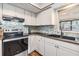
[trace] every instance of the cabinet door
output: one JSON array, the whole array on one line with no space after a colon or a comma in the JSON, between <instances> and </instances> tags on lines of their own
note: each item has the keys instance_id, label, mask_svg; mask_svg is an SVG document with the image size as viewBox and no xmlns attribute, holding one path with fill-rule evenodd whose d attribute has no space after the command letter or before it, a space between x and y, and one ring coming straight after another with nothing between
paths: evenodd
<instances>
[{"instance_id":1,"label":"cabinet door","mask_svg":"<svg viewBox=\"0 0 79 59\"><path fill-rule=\"evenodd\" d=\"M27 25L31 25L31 13L26 11L25 12L25 24Z\"/></svg>"},{"instance_id":2,"label":"cabinet door","mask_svg":"<svg viewBox=\"0 0 79 59\"><path fill-rule=\"evenodd\" d=\"M38 14L36 20L37 18L36 23L36 25L42 25L41 22L42 21L41 16L42 15Z\"/></svg>"},{"instance_id":3,"label":"cabinet door","mask_svg":"<svg viewBox=\"0 0 79 59\"><path fill-rule=\"evenodd\" d=\"M47 15L45 11L44 11L40 13L39 13L37 17L37 21L38 25L48 25L46 24L47 22L47 17L49 17L45 15Z\"/></svg>"},{"instance_id":4,"label":"cabinet door","mask_svg":"<svg viewBox=\"0 0 79 59\"><path fill-rule=\"evenodd\" d=\"M40 54L40 49L39 48L40 44L41 36L36 35L36 39L37 47L36 52L37 50Z\"/></svg>"},{"instance_id":5,"label":"cabinet door","mask_svg":"<svg viewBox=\"0 0 79 59\"><path fill-rule=\"evenodd\" d=\"M15 7L9 4L4 3L3 6L3 13L4 15L15 16Z\"/></svg>"},{"instance_id":6,"label":"cabinet door","mask_svg":"<svg viewBox=\"0 0 79 59\"><path fill-rule=\"evenodd\" d=\"M36 25L36 17L34 13L32 13L31 16L31 25Z\"/></svg>"},{"instance_id":7,"label":"cabinet door","mask_svg":"<svg viewBox=\"0 0 79 59\"><path fill-rule=\"evenodd\" d=\"M54 17L55 19L54 14L55 16L54 12L56 12L51 8L49 9L48 9L38 14L37 19L38 25L54 25L55 24L54 21L55 20Z\"/></svg>"},{"instance_id":8,"label":"cabinet door","mask_svg":"<svg viewBox=\"0 0 79 59\"><path fill-rule=\"evenodd\" d=\"M35 36L32 36L31 39L31 47L32 51L35 50L36 50L36 45Z\"/></svg>"},{"instance_id":9,"label":"cabinet door","mask_svg":"<svg viewBox=\"0 0 79 59\"><path fill-rule=\"evenodd\" d=\"M37 51L42 55L44 55L44 37L40 36L37 37L39 38L37 43L38 47L37 45Z\"/></svg>"},{"instance_id":10,"label":"cabinet door","mask_svg":"<svg viewBox=\"0 0 79 59\"><path fill-rule=\"evenodd\" d=\"M0 39L0 56L2 56L2 43Z\"/></svg>"},{"instance_id":11,"label":"cabinet door","mask_svg":"<svg viewBox=\"0 0 79 59\"><path fill-rule=\"evenodd\" d=\"M68 48L69 50L75 51L79 53L79 45L76 45L76 44L71 44L72 43L62 42L62 41L59 41L59 43L56 44L60 45L59 49L61 47ZM60 44L59 44L60 43Z\"/></svg>"},{"instance_id":12,"label":"cabinet door","mask_svg":"<svg viewBox=\"0 0 79 59\"><path fill-rule=\"evenodd\" d=\"M17 17L24 18L24 10L20 8L16 7L15 10L16 13L15 14Z\"/></svg>"},{"instance_id":13,"label":"cabinet door","mask_svg":"<svg viewBox=\"0 0 79 59\"><path fill-rule=\"evenodd\" d=\"M79 55L79 45L69 43L65 42L59 41L58 45L59 45L59 48L57 50L57 55L62 56L75 56ZM61 44L59 44L59 43L60 43Z\"/></svg>"},{"instance_id":14,"label":"cabinet door","mask_svg":"<svg viewBox=\"0 0 79 59\"><path fill-rule=\"evenodd\" d=\"M30 34L28 41L28 53L30 53L35 50L36 50L37 47L36 40L35 36L31 35Z\"/></svg>"},{"instance_id":15,"label":"cabinet door","mask_svg":"<svg viewBox=\"0 0 79 59\"><path fill-rule=\"evenodd\" d=\"M55 44L47 41L45 41L45 55L48 56L56 56L56 51L57 47L56 49ZM52 40L47 38L44 40L48 39L46 40Z\"/></svg>"},{"instance_id":16,"label":"cabinet door","mask_svg":"<svg viewBox=\"0 0 79 59\"><path fill-rule=\"evenodd\" d=\"M46 10L42 13L42 15L43 25L50 25L52 20L52 12L51 8Z\"/></svg>"},{"instance_id":17,"label":"cabinet door","mask_svg":"<svg viewBox=\"0 0 79 59\"><path fill-rule=\"evenodd\" d=\"M75 51L71 49L69 49L65 47L59 46L59 48L57 50L57 55L60 56L79 56L79 52Z\"/></svg>"},{"instance_id":18,"label":"cabinet door","mask_svg":"<svg viewBox=\"0 0 79 59\"><path fill-rule=\"evenodd\" d=\"M2 46L0 44L0 57L2 54Z\"/></svg>"},{"instance_id":19,"label":"cabinet door","mask_svg":"<svg viewBox=\"0 0 79 59\"><path fill-rule=\"evenodd\" d=\"M28 36L28 54L31 53L31 43L30 45L31 41L31 36Z\"/></svg>"},{"instance_id":20,"label":"cabinet door","mask_svg":"<svg viewBox=\"0 0 79 59\"><path fill-rule=\"evenodd\" d=\"M43 56L44 54L44 38L43 36L40 40L39 49L40 52Z\"/></svg>"},{"instance_id":21,"label":"cabinet door","mask_svg":"<svg viewBox=\"0 0 79 59\"><path fill-rule=\"evenodd\" d=\"M2 20L2 3L0 3L0 20Z\"/></svg>"}]
</instances>

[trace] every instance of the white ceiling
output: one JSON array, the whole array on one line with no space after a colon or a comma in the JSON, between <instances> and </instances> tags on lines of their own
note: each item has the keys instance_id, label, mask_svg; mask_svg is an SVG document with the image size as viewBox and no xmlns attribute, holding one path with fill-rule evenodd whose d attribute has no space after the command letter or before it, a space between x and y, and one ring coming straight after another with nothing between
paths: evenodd
<instances>
[{"instance_id":1,"label":"white ceiling","mask_svg":"<svg viewBox=\"0 0 79 59\"><path fill-rule=\"evenodd\" d=\"M41 10L37 8L32 6L30 3L10 3L10 4L24 9L32 12L36 13L40 11Z\"/></svg>"},{"instance_id":2,"label":"white ceiling","mask_svg":"<svg viewBox=\"0 0 79 59\"><path fill-rule=\"evenodd\" d=\"M47 6L53 4L51 3L30 3L33 5L41 9Z\"/></svg>"},{"instance_id":3,"label":"white ceiling","mask_svg":"<svg viewBox=\"0 0 79 59\"><path fill-rule=\"evenodd\" d=\"M53 7L54 8L58 8L62 6L62 5L66 5L66 3L8 3L10 4L24 9L34 13L38 13L49 8Z\"/></svg>"}]
</instances>

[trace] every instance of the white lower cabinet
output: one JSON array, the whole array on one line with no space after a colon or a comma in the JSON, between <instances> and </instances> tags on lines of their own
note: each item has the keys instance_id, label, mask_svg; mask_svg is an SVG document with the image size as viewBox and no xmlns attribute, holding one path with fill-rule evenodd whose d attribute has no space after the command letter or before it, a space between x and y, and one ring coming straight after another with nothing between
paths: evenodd
<instances>
[{"instance_id":1,"label":"white lower cabinet","mask_svg":"<svg viewBox=\"0 0 79 59\"><path fill-rule=\"evenodd\" d=\"M55 39L45 38L45 56L56 56L57 52L56 54L57 51L56 46L56 42L52 40L54 40Z\"/></svg>"},{"instance_id":2,"label":"white lower cabinet","mask_svg":"<svg viewBox=\"0 0 79 59\"><path fill-rule=\"evenodd\" d=\"M57 50L57 55L60 56L79 56L79 52L77 52L65 47L59 46Z\"/></svg>"},{"instance_id":3,"label":"white lower cabinet","mask_svg":"<svg viewBox=\"0 0 79 59\"><path fill-rule=\"evenodd\" d=\"M33 35L30 35L28 41L28 53L30 53L35 50L36 50L37 46L36 42L36 38L35 37L37 36Z\"/></svg>"},{"instance_id":4,"label":"white lower cabinet","mask_svg":"<svg viewBox=\"0 0 79 59\"><path fill-rule=\"evenodd\" d=\"M61 41L60 41L53 39L48 38L40 36L41 35L30 35L29 37L29 41L28 45L29 43L28 50L29 54L30 53L34 50L38 51L40 54L47 56L79 56L79 45L69 43Z\"/></svg>"},{"instance_id":5,"label":"white lower cabinet","mask_svg":"<svg viewBox=\"0 0 79 59\"><path fill-rule=\"evenodd\" d=\"M75 45L76 44L66 43L66 42L58 41L59 40L49 39L49 38L45 39L45 56L79 56L79 45ZM73 47L75 47L74 49ZM77 49L76 49L77 48Z\"/></svg>"},{"instance_id":6,"label":"white lower cabinet","mask_svg":"<svg viewBox=\"0 0 79 59\"><path fill-rule=\"evenodd\" d=\"M45 56L56 56L56 49L55 44L53 44L48 42L46 43L45 44Z\"/></svg>"},{"instance_id":7,"label":"white lower cabinet","mask_svg":"<svg viewBox=\"0 0 79 59\"><path fill-rule=\"evenodd\" d=\"M2 56L2 45L0 45L0 56Z\"/></svg>"},{"instance_id":8,"label":"white lower cabinet","mask_svg":"<svg viewBox=\"0 0 79 59\"><path fill-rule=\"evenodd\" d=\"M44 55L44 37L40 36L36 36L37 38L37 51L42 55Z\"/></svg>"},{"instance_id":9,"label":"white lower cabinet","mask_svg":"<svg viewBox=\"0 0 79 59\"><path fill-rule=\"evenodd\" d=\"M0 39L0 56L2 56L2 41Z\"/></svg>"},{"instance_id":10,"label":"white lower cabinet","mask_svg":"<svg viewBox=\"0 0 79 59\"><path fill-rule=\"evenodd\" d=\"M30 53L35 50L39 52L40 54L44 55L44 38L42 36L34 35L30 35L28 41L28 53Z\"/></svg>"}]
</instances>

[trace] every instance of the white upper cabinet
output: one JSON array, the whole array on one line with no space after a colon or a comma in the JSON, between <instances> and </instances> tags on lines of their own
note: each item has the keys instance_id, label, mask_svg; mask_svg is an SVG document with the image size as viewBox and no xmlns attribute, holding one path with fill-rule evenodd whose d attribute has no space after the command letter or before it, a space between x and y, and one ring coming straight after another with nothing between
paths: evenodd
<instances>
[{"instance_id":1,"label":"white upper cabinet","mask_svg":"<svg viewBox=\"0 0 79 59\"><path fill-rule=\"evenodd\" d=\"M25 22L25 25L36 25L36 15L34 13L30 12L29 12L26 10L20 8L7 3L4 3L3 6L3 15L13 16L21 18L24 18L25 20L24 24ZM2 18L2 4L0 4L0 17L2 20L1 16Z\"/></svg>"},{"instance_id":2,"label":"white upper cabinet","mask_svg":"<svg viewBox=\"0 0 79 59\"><path fill-rule=\"evenodd\" d=\"M49 9L48 9L38 14L37 19L37 25L55 25L55 12L54 14L55 11L51 8Z\"/></svg>"},{"instance_id":3,"label":"white upper cabinet","mask_svg":"<svg viewBox=\"0 0 79 59\"><path fill-rule=\"evenodd\" d=\"M35 14L27 11L25 11L25 23L24 21L25 25L36 25L36 18Z\"/></svg>"},{"instance_id":4,"label":"white upper cabinet","mask_svg":"<svg viewBox=\"0 0 79 59\"><path fill-rule=\"evenodd\" d=\"M36 15L33 13L31 13L31 22L30 20L31 24L32 25L36 25Z\"/></svg>"},{"instance_id":5,"label":"white upper cabinet","mask_svg":"<svg viewBox=\"0 0 79 59\"><path fill-rule=\"evenodd\" d=\"M3 4L3 15L15 16L15 7L9 4L5 4L7 3Z\"/></svg>"},{"instance_id":6,"label":"white upper cabinet","mask_svg":"<svg viewBox=\"0 0 79 59\"><path fill-rule=\"evenodd\" d=\"M24 10L20 8L16 7L15 10L15 16L22 18L24 18Z\"/></svg>"},{"instance_id":7,"label":"white upper cabinet","mask_svg":"<svg viewBox=\"0 0 79 59\"><path fill-rule=\"evenodd\" d=\"M0 2L0 21L2 18L2 4Z\"/></svg>"},{"instance_id":8,"label":"white upper cabinet","mask_svg":"<svg viewBox=\"0 0 79 59\"><path fill-rule=\"evenodd\" d=\"M3 4L3 15L16 16L14 17L24 18L24 9L19 8L15 6L8 4Z\"/></svg>"},{"instance_id":9,"label":"white upper cabinet","mask_svg":"<svg viewBox=\"0 0 79 59\"><path fill-rule=\"evenodd\" d=\"M25 23L24 21L25 25L31 25L31 13L26 11L25 12Z\"/></svg>"}]
</instances>

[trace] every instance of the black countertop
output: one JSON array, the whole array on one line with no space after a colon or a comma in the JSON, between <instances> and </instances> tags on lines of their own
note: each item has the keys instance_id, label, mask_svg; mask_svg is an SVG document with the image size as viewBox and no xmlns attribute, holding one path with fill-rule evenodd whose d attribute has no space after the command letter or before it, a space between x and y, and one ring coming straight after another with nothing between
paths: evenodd
<instances>
[{"instance_id":1,"label":"black countertop","mask_svg":"<svg viewBox=\"0 0 79 59\"><path fill-rule=\"evenodd\" d=\"M71 39L69 40L70 39L65 39L65 38L58 35L59 36L48 35L50 34L44 33L34 32L29 35L38 35L52 39L53 39L65 42L73 44L75 44L79 45L79 42L75 41L73 37L72 36L72 41Z\"/></svg>"}]
</instances>

